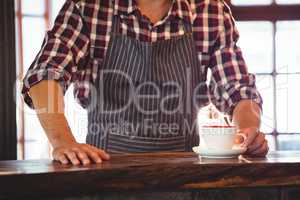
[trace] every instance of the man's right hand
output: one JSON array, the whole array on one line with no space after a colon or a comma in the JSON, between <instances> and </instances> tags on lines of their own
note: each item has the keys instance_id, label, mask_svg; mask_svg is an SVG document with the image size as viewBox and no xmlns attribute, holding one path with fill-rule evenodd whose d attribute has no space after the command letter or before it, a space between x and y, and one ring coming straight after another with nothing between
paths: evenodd
<instances>
[{"instance_id":1,"label":"man's right hand","mask_svg":"<svg viewBox=\"0 0 300 200\"><path fill-rule=\"evenodd\" d=\"M109 160L110 158L109 154L108 154L104 151L93 146L86 144L82 144L74 142L74 143L67 144L54 148L54 149L52 153L54 160L61 162L63 164L69 164L78 165L82 164L83 165L87 165L91 163L100 163L105 160Z\"/></svg>"},{"instance_id":2,"label":"man's right hand","mask_svg":"<svg viewBox=\"0 0 300 200\"><path fill-rule=\"evenodd\" d=\"M51 80L44 80L33 86L29 91L40 122L50 142L54 149L52 153L54 159L64 164L70 164L77 165L81 164L85 165L93 162L96 163L100 163L104 160L108 160L109 156L106 152L90 145L86 144L81 144L77 143L68 124L68 122L64 114L64 101L63 92L61 87L57 81Z\"/></svg>"}]
</instances>

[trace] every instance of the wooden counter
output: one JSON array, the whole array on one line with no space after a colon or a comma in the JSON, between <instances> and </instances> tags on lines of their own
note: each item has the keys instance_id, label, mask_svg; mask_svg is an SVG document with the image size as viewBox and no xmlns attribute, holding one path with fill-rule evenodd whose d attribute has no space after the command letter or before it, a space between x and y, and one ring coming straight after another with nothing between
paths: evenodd
<instances>
[{"instance_id":1,"label":"wooden counter","mask_svg":"<svg viewBox=\"0 0 300 200\"><path fill-rule=\"evenodd\" d=\"M85 167L81 166L65 166L50 160L12 161L6 161L0 162L0 198L24 197L26 195L33 197L39 197L55 199L61 199L69 197L75 198L108 199L145 199L150 196L152 200L155 194L164 199L241 199L266 199L270 200L283 199L300 199L300 152L272 152L265 158L249 158L241 157L237 159L200 159L193 153L157 153L113 155L111 160L98 165L94 164Z\"/></svg>"}]
</instances>

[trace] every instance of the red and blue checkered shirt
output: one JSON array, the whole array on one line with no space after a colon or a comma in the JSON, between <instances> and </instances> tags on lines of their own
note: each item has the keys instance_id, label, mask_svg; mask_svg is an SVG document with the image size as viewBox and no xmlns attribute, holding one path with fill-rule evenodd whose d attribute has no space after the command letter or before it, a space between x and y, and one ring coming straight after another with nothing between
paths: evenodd
<instances>
[{"instance_id":1,"label":"red and blue checkered shirt","mask_svg":"<svg viewBox=\"0 0 300 200\"><path fill-rule=\"evenodd\" d=\"M154 42L168 39L185 34L180 20L191 24L198 57L205 76L211 70L210 93L210 98L219 110L231 115L235 105L242 99L251 99L262 106L262 99L255 85L255 76L248 72L241 50L236 44L239 37L230 9L222 0L173 0L173 4L166 17L154 25L148 18L141 13L135 0L67 0L56 19L54 26L46 35L41 49L24 78L22 91L25 101L29 106L34 107L28 91L32 86L45 79L57 80L62 86L65 92L72 82L74 86L74 96L83 107L87 105L91 88L91 83L97 78L98 68L102 62L108 47L112 25L112 17L117 14L121 20L120 32L129 37L145 42Z\"/></svg>"}]
</instances>

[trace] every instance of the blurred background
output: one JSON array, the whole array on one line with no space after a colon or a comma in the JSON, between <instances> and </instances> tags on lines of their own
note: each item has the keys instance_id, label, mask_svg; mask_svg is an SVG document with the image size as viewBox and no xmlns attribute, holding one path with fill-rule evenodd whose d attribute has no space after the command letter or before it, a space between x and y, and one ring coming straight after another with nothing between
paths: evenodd
<instances>
[{"instance_id":1,"label":"blurred background","mask_svg":"<svg viewBox=\"0 0 300 200\"><path fill-rule=\"evenodd\" d=\"M262 127L262 131L266 133L270 144L271 150L300 150L300 124L298 118L300 95L297 89L300 85L300 0L233 0L229 2L236 20L236 24L240 34L239 46L241 47L250 72L256 74L257 78L257 85L264 99L264 111ZM66 0L15 0L16 24L17 73L19 81L23 77L40 48L46 31L52 27L55 17ZM17 93L17 105L18 159L26 159L49 158L50 147L45 136L34 111L28 108L21 99L19 90ZM81 108L74 100L72 92L72 88L70 88L65 96L66 106L66 114L72 130L76 138L79 142L84 142L87 130L87 118L86 111ZM17 86L18 90L20 86L20 81Z\"/></svg>"}]
</instances>

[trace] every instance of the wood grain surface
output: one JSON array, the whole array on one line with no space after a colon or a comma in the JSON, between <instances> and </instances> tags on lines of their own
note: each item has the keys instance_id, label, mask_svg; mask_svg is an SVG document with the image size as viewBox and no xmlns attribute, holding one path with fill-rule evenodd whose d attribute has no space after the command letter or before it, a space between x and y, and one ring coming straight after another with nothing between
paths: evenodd
<instances>
[{"instance_id":1,"label":"wood grain surface","mask_svg":"<svg viewBox=\"0 0 300 200\"><path fill-rule=\"evenodd\" d=\"M6 161L0 162L0 196L35 194L52 195L84 193L124 191L159 191L202 191L205 189L230 189L253 188L265 188L296 187L300 186L300 152L271 152L267 158L249 158L241 157L238 159L201 159L193 153L173 153L163 152L161 153L153 153L113 155L110 161L99 164L94 164L87 166L80 166L62 165L56 162L50 160ZM291 193L281 194L287 196Z\"/></svg>"}]
</instances>

